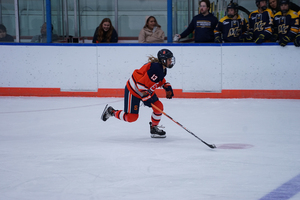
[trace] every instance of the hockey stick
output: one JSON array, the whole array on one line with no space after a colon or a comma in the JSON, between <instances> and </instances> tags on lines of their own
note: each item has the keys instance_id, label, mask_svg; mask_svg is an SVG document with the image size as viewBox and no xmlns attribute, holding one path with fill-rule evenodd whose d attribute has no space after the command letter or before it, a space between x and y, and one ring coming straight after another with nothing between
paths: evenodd
<instances>
[{"instance_id":1,"label":"hockey stick","mask_svg":"<svg viewBox=\"0 0 300 200\"><path fill-rule=\"evenodd\" d=\"M209 144L207 143L196 135L190 131L178 122L176 121L171 117L156 106L155 105L151 103L152 107L153 107L158 110L158 111L162 113L174 122L180 126L195 137L209 147L213 149L217 147L213 144Z\"/></svg>"}]
</instances>

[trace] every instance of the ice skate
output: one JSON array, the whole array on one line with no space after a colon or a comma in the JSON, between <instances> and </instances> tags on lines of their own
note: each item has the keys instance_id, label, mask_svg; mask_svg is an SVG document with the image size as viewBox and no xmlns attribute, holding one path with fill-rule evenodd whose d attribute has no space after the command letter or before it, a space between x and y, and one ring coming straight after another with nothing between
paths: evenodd
<instances>
[{"instance_id":1,"label":"ice skate","mask_svg":"<svg viewBox=\"0 0 300 200\"><path fill-rule=\"evenodd\" d=\"M166 136L166 132L160 129L156 126L152 126L152 122L149 122L150 126L150 131L152 139L153 138L165 138Z\"/></svg>"},{"instance_id":2,"label":"ice skate","mask_svg":"<svg viewBox=\"0 0 300 200\"><path fill-rule=\"evenodd\" d=\"M114 111L113 107L107 105L109 104L107 104L102 114L101 119L104 121L106 121L109 117L114 116L115 109Z\"/></svg>"}]
</instances>

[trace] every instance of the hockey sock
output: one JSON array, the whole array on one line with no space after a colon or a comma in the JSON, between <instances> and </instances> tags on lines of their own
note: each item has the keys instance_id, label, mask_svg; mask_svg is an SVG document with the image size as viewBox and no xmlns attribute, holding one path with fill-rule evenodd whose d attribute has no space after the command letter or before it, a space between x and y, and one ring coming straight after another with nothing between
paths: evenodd
<instances>
[{"instance_id":1,"label":"hockey sock","mask_svg":"<svg viewBox=\"0 0 300 200\"><path fill-rule=\"evenodd\" d=\"M157 126L159 123L161 119L162 113L155 113L153 112L151 116L152 126Z\"/></svg>"},{"instance_id":2,"label":"hockey sock","mask_svg":"<svg viewBox=\"0 0 300 200\"><path fill-rule=\"evenodd\" d=\"M129 122L133 122L137 120L138 118L138 114L126 113L122 110L119 110L115 112L114 115L117 118L124 121Z\"/></svg>"},{"instance_id":3,"label":"hockey sock","mask_svg":"<svg viewBox=\"0 0 300 200\"><path fill-rule=\"evenodd\" d=\"M162 113L156 109L152 107L153 111L153 112L151 116L152 126L157 126L159 123L161 119ZM155 101L154 104L156 106L161 110L163 111L163 103L162 105L161 101L157 100L159 101Z\"/></svg>"}]
</instances>

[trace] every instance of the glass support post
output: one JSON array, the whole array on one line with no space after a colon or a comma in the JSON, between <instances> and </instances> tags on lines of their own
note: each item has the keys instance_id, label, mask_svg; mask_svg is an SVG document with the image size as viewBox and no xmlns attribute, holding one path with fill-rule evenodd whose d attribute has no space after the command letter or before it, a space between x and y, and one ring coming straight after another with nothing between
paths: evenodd
<instances>
[{"instance_id":1,"label":"glass support post","mask_svg":"<svg viewBox=\"0 0 300 200\"><path fill-rule=\"evenodd\" d=\"M15 17L15 21L16 37L16 42L20 43L18 42L20 42L20 28L19 23L20 25L19 20L19 2L18 0L14 0Z\"/></svg>"}]
</instances>

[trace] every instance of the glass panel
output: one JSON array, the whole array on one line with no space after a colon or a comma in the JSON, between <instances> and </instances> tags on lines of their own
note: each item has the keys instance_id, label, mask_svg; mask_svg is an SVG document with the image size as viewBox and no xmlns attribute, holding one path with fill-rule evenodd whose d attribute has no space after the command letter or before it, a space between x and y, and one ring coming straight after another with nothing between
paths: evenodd
<instances>
[{"instance_id":1,"label":"glass panel","mask_svg":"<svg viewBox=\"0 0 300 200\"><path fill-rule=\"evenodd\" d=\"M255 10L257 10L257 6L256 5L255 0L238 0L240 1L235 1L241 6L242 6L251 12ZM241 15L248 20L248 15L244 12L239 11L240 16Z\"/></svg>"},{"instance_id":2,"label":"glass panel","mask_svg":"<svg viewBox=\"0 0 300 200\"><path fill-rule=\"evenodd\" d=\"M41 36L41 28L45 20L46 13L45 9L45 5L44 1L32 0L19 0L19 7L20 37L20 42L30 42L33 38L34 35L37 43L37 41L43 41L42 37ZM44 39L44 42L48 41Z\"/></svg>"},{"instance_id":3,"label":"glass panel","mask_svg":"<svg viewBox=\"0 0 300 200\"><path fill-rule=\"evenodd\" d=\"M146 16L154 16L164 32L167 37L167 0L155 0L147 1L125 0L119 0L118 5L118 31L119 37L138 37L141 30L145 24Z\"/></svg>"},{"instance_id":4,"label":"glass panel","mask_svg":"<svg viewBox=\"0 0 300 200\"><path fill-rule=\"evenodd\" d=\"M14 39L16 35L15 24L15 20L14 5L14 1L10 0L1 0L0 5L0 10L1 8L0 15L0 24L2 24L5 26L6 30L6 35L10 35L14 37ZM0 40L5 40L0 42L4 42L8 40L9 40L9 36L5 36L4 33L0 34Z\"/></svg>"},{"instance_id":5,"label":"glass panel","mask_svg":"<svg viewBox=\"0 0 300 200\"><path fill-rule=\"evenodd\" d=\"M66 35L64 33L64 26L63 9L63 1L61 0L51 0L51 17L53 28L53 34L55 34L59 36L59 38L58 42L62 42L65 38L62 36Z\"/></svg>"},{"instance_id":6,"label":"glass panel","mask_svg":"<svg viewBox=\"0 0 300 200\"><path fill-rule=\"evenodd\" d=\"M196 16L198 13L198 8L199 0L187 0L189 1L183 0L175 0L177 1L173 1L173 35L182 33L188 26L195 15ZM188 37L193 37L192 34Z\"/></svg>"},{"instance_id":7,"label":"glass panel","mask_svg":"<svg viewBox=\"0 0 300 200\"><path fill-rule=\"evenodd\" d=\"M91 0L79 0L79 10L78 14L80 15L80 32L82 37L89 37L89 38L93 37L94 33L96 29L104 18L110 18L111 21L114 27L115 23L115 5L114 0L103 0L99 1Z\"/></svg>"},{"instance_id":8,"label":"glass panel","mask_svg":"<svg viewBox=\"0 0 300 200\"><path fill-rule=\"evenodd\" d=\"M188 26L190 22L188 19L188 2L185 0L178 0L174 2L173 7L175 13L174 14L173 20L175 23L175 30L173 29L174 34L179 34L183 32Z\"/></svg>"},{"instance_id":9,"label":"glass panel","mask_svg":"<svg viewBox=\"0 0 300 200\"><path fill-rule=\"evenodd\" d=\"M46 1L44 0L19 0L19 6L20 28L20 41L23 42L46 43L47 41L47 37L46 33L47 29L46 24ZM55 42L59 39L57 34L57 30L58 24L54 23L52 23L53 27L52 32L53 32L52 37L52 41ZM56 5L54 0L51 1L52 5L52 9L54 9ZM51 12L55 12L55 10Z\"/></svg>"}]
</instances>

